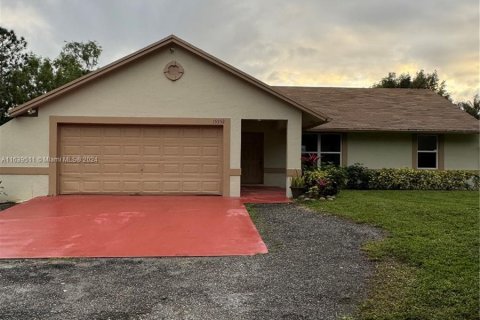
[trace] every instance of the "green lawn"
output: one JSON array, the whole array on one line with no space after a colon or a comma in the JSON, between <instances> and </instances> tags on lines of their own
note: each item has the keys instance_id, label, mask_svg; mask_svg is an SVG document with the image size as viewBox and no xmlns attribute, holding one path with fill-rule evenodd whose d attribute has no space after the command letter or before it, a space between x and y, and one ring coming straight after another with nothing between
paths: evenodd
<instances>
[{"instance_id":1,"label":"green lawn","mask_svg":"<svg viewBox=\"0 0 480 320\"><path fill-rule=\"evenodd\" d=\"M363 304L355 318L362 319L436 319L440 320L461 319L479 319L479 192L454 191L357 191L343 190L335 201L317 201L309 205L320 212L334 214L359 222L381 227L387 234L384 240L368 243L364 248L372 259L378 260L377 273L373 281L368 300Z\"/></svg>"}]
</instances>

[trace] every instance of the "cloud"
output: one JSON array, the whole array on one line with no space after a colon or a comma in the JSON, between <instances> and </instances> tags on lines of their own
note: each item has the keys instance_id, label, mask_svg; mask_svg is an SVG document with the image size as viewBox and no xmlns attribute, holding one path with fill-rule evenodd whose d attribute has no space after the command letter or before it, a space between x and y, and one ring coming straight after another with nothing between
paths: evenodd
<instances>
[{"instance_id":1,"label":"cloud","mask_svg":"<svg viewBox=\"0 0 480 320\"><path fill-rule=\"evenodd\" d=\"M343 1L315 0L292 1L288 0L247 0L161 1L95 0L44 1L2 0L2 24L9 24L20 34L26 36L34 51L44 55L56 56L64 41L97 40L104 49L100 63L105 64L173 33L225 61L270 84L341 86L370 86L391 71L412 73L422 68L429 72L437 70L456 99L468 99L478 90L479 50L479 3L475 0L425 0L421 1L383 0Z\"/></svg>"},{"instance_id":2,"label":"cloud","mask_svg":"<svg viewBox=\"0 0 480 320\"><path fill-rule=\"evenodd\" d=\"M52 37L52 28L45 18L35 7L25 3L13 1L0 2L0 21L2 26L9 29L13 29L19 35L24 36L31 45L32 48L39 48L42 53L49 55L53 52L52 48L56 47L56 44ZM41 38L37 37L42 34Z\"/></svg>"}]
</instances>

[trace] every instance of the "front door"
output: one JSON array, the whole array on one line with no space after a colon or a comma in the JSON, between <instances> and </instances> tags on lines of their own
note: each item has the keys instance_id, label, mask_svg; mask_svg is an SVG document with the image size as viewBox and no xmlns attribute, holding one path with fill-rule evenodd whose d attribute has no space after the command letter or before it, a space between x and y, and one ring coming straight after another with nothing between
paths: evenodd
<instances>
[{"instance_id":1,"label":"front door","mask_svg":"<svg viewBox=\"0 0 480 320\"><path fill-rule=\"evenodd\" d=\"M263 184L264 150L264 138L263 133L244 132L242 133L241 154L241 184Z\"/></svg>"}]
</instances>

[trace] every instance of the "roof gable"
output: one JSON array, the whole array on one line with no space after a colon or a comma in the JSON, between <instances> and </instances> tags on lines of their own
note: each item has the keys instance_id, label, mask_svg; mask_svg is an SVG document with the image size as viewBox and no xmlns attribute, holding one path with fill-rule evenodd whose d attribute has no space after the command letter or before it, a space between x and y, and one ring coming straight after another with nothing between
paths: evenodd
<instances>
[{"instance_id":1,"label":"roof gable","mask_svg":"<svg viewBox=\"0 0 480 320\"><path fill-rule=\"evenodd\" d=\"M261 81L230 65L177 37L172 35L161 40L135 52L79 78L68 83L45 94L31 100L10 110L8 115L15 117L24 114L30 109L38 108L47 102L55 98L65 94L97 78L105 75L123 66L133 63L137 60L147 55L162 49L170 45L176 45L220 68L241 79L263 91L295 108L300 110L310 118L312 123L317 124L327 121L329 119L320 112L309 108L277 91Z\"/></svg>"}]
</instances>

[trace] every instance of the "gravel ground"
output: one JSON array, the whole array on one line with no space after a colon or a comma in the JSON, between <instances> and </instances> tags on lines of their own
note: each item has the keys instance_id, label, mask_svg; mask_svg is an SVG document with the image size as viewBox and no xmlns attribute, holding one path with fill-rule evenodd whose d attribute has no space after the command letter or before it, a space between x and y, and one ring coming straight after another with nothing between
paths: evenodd
<instances>
[{"instance_id":1,"label":"gravel ground","mask_svg":"<svg viewBox=\"0 0 480 320\"><path fill-rule=\"evenodd\" d=\"M0 319L110 319L114 320L131 319L334 319L352 312L365 293L365 284L374 269L359 248L366 241L381 238L381 232L365 225L355 224L338 218L317 214L292 204L254 205L255 222L269 250L270 254L245 257L192 258L20 260L0 260Z\"/></svg>"}]
</instances>

